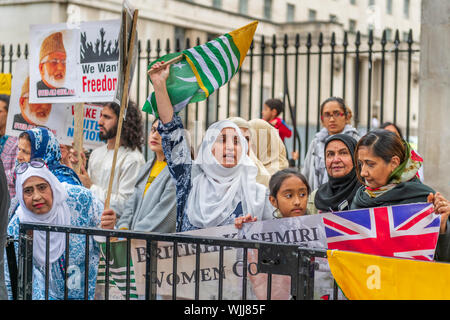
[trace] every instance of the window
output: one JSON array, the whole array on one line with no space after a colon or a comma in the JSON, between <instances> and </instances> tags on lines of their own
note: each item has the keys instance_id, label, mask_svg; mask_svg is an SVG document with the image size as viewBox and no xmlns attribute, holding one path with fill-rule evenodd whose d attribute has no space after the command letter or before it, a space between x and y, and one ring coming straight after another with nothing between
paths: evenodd
<instances>
[{"instance_id":1,"label":"window","mask_svg":"<svg viewBox=\"0 0 450 320\"><path fill-rule=\"evenodd\" d=\"M356 32L356 22L357 24L356 20L350 19L349 22L349 31L352 32Z\"/></svg>"},{"instance_id":2,"label":"window","mask_svg":"<svg viewBox=\"0 0 450 320\"><path fill-rule=\"evenodd\" d=\"M289 22L294 22L295 18L295 5L287 3L287 10L286 21Z\"/></svg>"},{"instance_id":3,"label":"window","mask_svg":"<svg viewBox=\"0 0 450 320\"><path fill-rule=\"evenodd\" d=\"M386 40L388 41L392 41L392 29L388 28L386 28Z\"/></svg>"},{"instance_id":4,"label":"window","mask_svg":"<svg viewBox=\"0 0 450 320\"><path fill-rule=\"evenodd\" d=\"M272 7L272 0L264 0L264 18L269 19L271 19Z\"/></svg>"},{"instance_id":5,"label":"window","mask_svg":"<svg viewBox=\"0 0 450 320\"><path fill-rule=\"evenodd\" d=\"M393 15L392 14L392 0L386 0L386 10L387 14Z\"/></svg>"},{"instance_id":6,"label":"window","mask_svg":"<svg viewBox=\"0 0 450 320\"><path fill-rule=\"evenodd\" d=\"M356 0L350 0L350 4L355 5L356 5Z\"/></svg>"},{"instance_id":7,"label":"window","mask_svg":"<svg viewBox=\"0 0 450 320\"><path fill-rule=\"evenodd\" d=\"M401 37L403 37L403 41L406 42L408 42L409 34L409 32L403 32L403 36Z\"/></svg>"},{"instance_id":8,"label":"window","mask_svg":"<svg viewBox=\"0 0 450 320\"><path fill-rule=\"evenodd\" d=\"M404 14L404 18L409 18L409 13L410 1L408 0L404 0L404 5L403 10Z\"/></svg>"},{"instance_id":9,"label":"window","mask_svg":"<svg viewBox=\"0 0 450 320\"><path fill-rule=\"evenodd\" d=\"M375 4L375 0L368 0L368 6L374 6Z\"/></svg>"},{"instance_id":10,"label":"window","mask_svg":"<svg viewBox=\"0 0 450 320\"><path fill-rule=\"evenodd\" d=\"M247 14L248 12L248 0L240 0L239 3L239 13L243 14Z\"/></svg>"},{"instance_id":11,"label":"window","mask_svg":"<svg viewBox=\"0 0 450 320\"><path fill-rule=\"evenodd\" d=\"M176 45L177 40L179 40L180 45L182 48L185 44L185 28L180 27L176 26L175 25L174 36L175 40L174 44Z\"/></svg>"},{"instance_id":12,"label":"window","mask_svg":"<svg viewBox=\"0 0 450 320\"><path fill-rule=\"evenodd\" d=\"M216 8L221 8L222 6L222 0L213 0L213 7Z\"/></svg>"},{"instance_id":13,"label":"window","mask_svg":"<svg viewBox=\"0 0 450 320\"><path fill-rule=\"evenodd\" d=\"M308 17L309 21L315 21L316 19L317 14L316 10L309 9L308 13Z\"/></svg>"},{"instance_id":14,"label":"window","mask_svg":"<svg viewBox=\"0 0 450 320\"><path fill-rule=\"evenodd\" d=\"M330 14L329 17L329 21L332 22L338 22L338 19L336 15L332 14Z\"/></svg>"}]
</instances>

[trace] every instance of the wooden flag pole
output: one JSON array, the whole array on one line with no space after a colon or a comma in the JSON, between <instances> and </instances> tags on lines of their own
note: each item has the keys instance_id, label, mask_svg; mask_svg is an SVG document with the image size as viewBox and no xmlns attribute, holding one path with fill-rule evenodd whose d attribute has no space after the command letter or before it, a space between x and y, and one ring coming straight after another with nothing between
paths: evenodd
<instances>
[{"instance_id":1,"label":"wooden flag pole","mask_svg":"<svg viewBox=\"0 0 450 320\"><path fill-rule=\"evenodd\" d=\"M112 187L117 159L118 150L120 146L121 134L124 115L126 109L128 104L128 92L129 78L134 48L133 41L135 37L138 12L136 9L133 14L133 20L131 34L131 45L129 46L127 54L125 58L127 62L126 63L125 80L124 82L122 98L117 130L113 159L111 171L107 193L104 206L104 210L109 209Z\"/></svg>"},{"instance_id":2,"label":"wooden flag pole","mask_svg":"<svg viewBox=\"0 0 450 320\"><path fill-rule=\"evenodd\" d=\"M78 175L81 170L82 161L81 152L83 152L83 146L84 116L84 103L76 103L74 106L74 135L73 148L77 151L77 155L78 161L74 168L74 170Z\"/></svg>"},{"instance_id":3,"label":"wooden flag pole","mask_svg":"<svg viewBox=\"0 0 450 320\"><path fill-rule=\"evenodd\" d=\"M150 75L155 72L167 65L179 62L180 61L183 59L183 54L180 54L180 55L165 62L161 64L161 67L157 69L151 70L148 71L148 75Z\"/></svg>"}]
</instances>

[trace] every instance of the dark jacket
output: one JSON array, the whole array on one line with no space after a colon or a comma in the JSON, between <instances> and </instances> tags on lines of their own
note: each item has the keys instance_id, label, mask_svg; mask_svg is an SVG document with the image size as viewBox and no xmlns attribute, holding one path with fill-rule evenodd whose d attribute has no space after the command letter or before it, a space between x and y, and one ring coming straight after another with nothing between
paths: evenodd
<instances>
[{"instance_id":1,"label":"dark jacket","mask_svg":"<svg viewBox=\"0 0 450 320\"><path fill-rule=\"evenodd\" d=\"M8 221L8 215L9 201L10 203L7 181L2 161L0 160L0 247L3 251L0 255L0 300L7 300L7 292L4 279L4 265L7 261L4 261L4 249L6 245L7 232L6 232Z\"/></svg>"}]
</instances>

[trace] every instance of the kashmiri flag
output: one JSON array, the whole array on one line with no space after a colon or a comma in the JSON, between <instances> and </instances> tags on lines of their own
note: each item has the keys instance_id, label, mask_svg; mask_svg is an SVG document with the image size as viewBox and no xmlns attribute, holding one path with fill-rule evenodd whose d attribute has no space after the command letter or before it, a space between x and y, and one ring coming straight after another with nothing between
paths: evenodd
<instances>
[{"instance_id":1,"label":"kashmiri flag","mask_svg":"<svg viewBox=\"0 0 450 320\"><path fill-rule=\"evenodd\" d=\"M450 299L449 286L450 288L450 264L444 263L378 256L353 252L348 252L336 250L327 250L327 257L331 272L338 285L348 299L355 300L435 300Z\"/></svg>"},{"instance_id":2,"label":"kashmiri flag","mask_svg":"<svg viewBox=\"0 0 450 320\"><path fill-rule=\"evenodd\" d=\"M170 65L170 74L166 83L169 96L175 112L182 110L187 104L203 101L216 90L228 82L237 73L243 62L250 47L258 22L255 21L247 25L231 32L223 35L205 44L201 45L185 50L180 53L172 53L164 56L154 61L148 67L148 71L157 62L163 61L166 62L178 56L182 55L181 61ZM153 114L158 117L155 95L154 91L148 98L143 107L143 111Z\"/></svg>"},{"instance_id":3,"label":"kashmiri flag","mask_svg":"<svg viewBox=\"0 0 450 320\"><path fill-rule=\"evenodd\" d=\"M114 287L118 289L124 299L126 299L127 283L127 241L112 241L110 244L109 283L110 288ZM100 243L101 252L98 269L97 284L100 288L104 287L106 283L106 243ZM138 299L134 269L130 254L129 268L130 272L129 282L129 299L134 301Z\"/></svg>"}]
</instances>

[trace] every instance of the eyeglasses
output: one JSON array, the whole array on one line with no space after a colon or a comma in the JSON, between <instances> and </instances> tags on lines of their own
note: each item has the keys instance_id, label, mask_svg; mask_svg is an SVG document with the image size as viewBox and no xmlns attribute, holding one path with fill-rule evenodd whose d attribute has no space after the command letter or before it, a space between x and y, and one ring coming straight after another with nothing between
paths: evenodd
<instances>
[{"instance_id":1,"label":"eyeglasses","mask_svg":"<svg viewBox=\"0 0 450 320\"><path fill-rule=\"evenodd\" d=\"M49 60L40 62L43 63L49 63L53 66L56 66L58 64L66 65L66 60L56 59L53 59Z\"/></svg>"},{"instance_id":2,"label":"eyeglasses","mask_svg":"<svg viewBox=\"0 0 450 320\"><path fill-rule=\"evenodd\" d=\"M336 118L344 116L345 114L344 112L336 111L335 111L332 113L326 112L321 116L326 119L330 119L332 117Z\"/></svg>"},{"instance_id":3,"label":"eyeglasses","mask_svg":"<svg viewBox=\"0 0 450 320\"><path fill-rule=\"evenodd\" d=\"M30 162L26 162L20 163L16 166L15 171L16 174L21 174L25 172L30 166L34 168L41 168L45 166L47 166L46 165L45 161L41 158L33 158L35 159L31 159Z\"/></svg>"}]
</instances>

